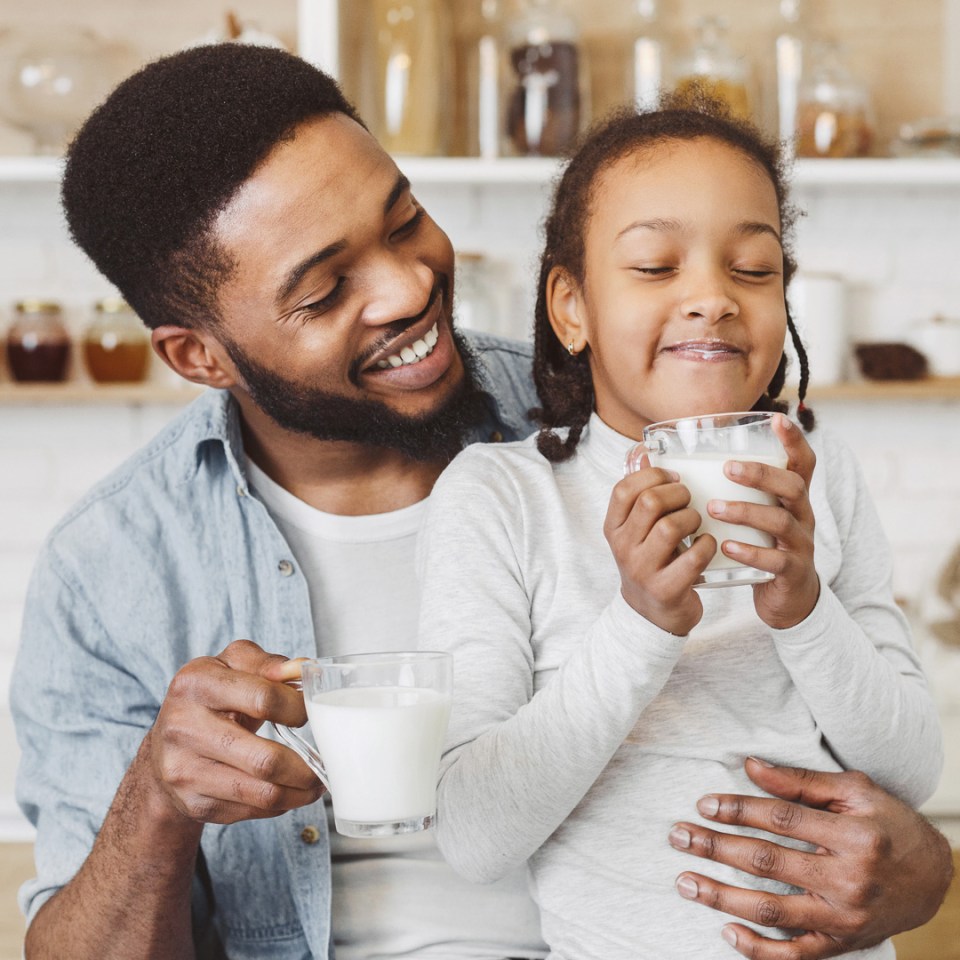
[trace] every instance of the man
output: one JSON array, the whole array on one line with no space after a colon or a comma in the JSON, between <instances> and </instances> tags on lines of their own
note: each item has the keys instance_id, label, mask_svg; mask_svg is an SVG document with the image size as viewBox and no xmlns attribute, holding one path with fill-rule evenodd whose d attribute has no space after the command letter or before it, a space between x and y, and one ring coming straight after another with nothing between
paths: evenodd
<instances>
[{"instance_id":1,"label":"man","mask_svg":"<svg viewBox=\"0 0 960 960\"><path fill-rule=\"evenodd\" d=\"M38 877L21 894L29 920L26 957L233 958L383 957L542 957L534 913L517 877L495 888L466 888L437 857L429 837L349 844L329 834L319 784L293 752L255 733L264 720L303 724L303 700L283 682L296 672L288 657L412 645L418 605L411 553L424 502L439 472L465 441L517 438L532 428L526 412L534 404L527 348L490 338L458 339L452 330L453 258L450 242L418 205L407 182L326 76L296 58L273 50L227 45L195 49L157 62L125 82L90 118L70 149L62 193L72 235L150 326L155 350L180 376L213 388L71 511L49 538L32 580L13 685L13 703L23 755L17 795L36 828ZM807 894L781 898L719 885L699 874L684 874L683 894L746 919L815 931L793 946L742 932L737 948L758 958L831 956L925 921L941 902L950 874L947 844L922 818L857 774L828 776L752 765L747 768L761 788L786 800L724 797L710 818L792 836L822 849L817 855L684 823L669 841L691 852L807 888Z\"/></svg>"}]
</instances>

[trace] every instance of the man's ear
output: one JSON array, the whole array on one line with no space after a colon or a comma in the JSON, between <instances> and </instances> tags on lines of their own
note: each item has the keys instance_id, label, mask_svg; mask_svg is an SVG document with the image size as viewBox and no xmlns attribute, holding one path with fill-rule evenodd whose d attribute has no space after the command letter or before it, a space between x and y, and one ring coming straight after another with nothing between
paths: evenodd
<instances>
[{"instance_id":1,"label":"man's ear","mask_svg":"<svg viewBox=\"0 0 960 960\"><path fill-rule=\"evenodd\" d=\"M221 343L208 332L174 325L156 327L152 332L151 340L154 351L177 374L187 380L205 386L226 389L236 384L237 378L235 369Z\"/></svg>"},{"instance_id":2,"label":"man's ear","mask_svg":"<svg viewBox=\"0 0 960 960\"><path fill-rule=\"evenodd\" d=\"M573 354L578 354L586 347L588 340L588 332L585 322L585 310L580 287L563 267L553 267L548 276L545 301L551 326L564 349Z\"/></svg>"}]
</instances>

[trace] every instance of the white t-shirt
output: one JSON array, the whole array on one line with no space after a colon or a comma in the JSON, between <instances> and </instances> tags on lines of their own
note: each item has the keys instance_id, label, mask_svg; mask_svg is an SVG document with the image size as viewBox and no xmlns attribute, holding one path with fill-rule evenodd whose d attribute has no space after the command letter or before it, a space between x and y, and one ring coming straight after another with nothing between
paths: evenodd
<instances>
[{"instance_id":1,"label":"white t-shirt","mask_svg":"<svg viewBox=\"0 0 960 960\"><path fill-rule=\"evenodd\" d=\"M403 957L485 960L544 957L546 950L540 938L538 916L527 889L522 869L491 885L472 885L455 874L437 852L433 831L391 838L357 840L337 835L328 803L333 892L333 921L337 960L392 960ZM427 500L390 513L362 516L341 516L318 511L283 489L248 459L247 472L252 487L276 521L307 581L318 652L321 656L416 648L419 594L414 561L417 535L425 514Z\"/></svg>"}]
</instances>

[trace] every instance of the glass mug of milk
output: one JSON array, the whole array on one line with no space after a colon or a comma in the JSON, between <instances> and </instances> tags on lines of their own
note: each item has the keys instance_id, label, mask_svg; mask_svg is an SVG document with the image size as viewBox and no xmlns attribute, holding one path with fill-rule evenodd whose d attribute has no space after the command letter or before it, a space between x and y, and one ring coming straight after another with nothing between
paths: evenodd
<instances>
[{"instance_id":1,"label":"glass mug of milk","mask_svg":"<svg viewBox=\"0 0 960 960\"><path fill-rule=\"evenodd\" d=\"M700 534L709 533L717 540L718 550L694 586L699 588L758 583L773 579L773 574L750 567L724 555L719 547L724 540L733 540L761 547L773 547L774 541L770 535L751 527L721 521L709 515L705 506L711 499L777 505L777 499L762 491L736 483L724 474L724 464L730 460L759 462L780 468L787 467L787 456L772 427L774 414L763 412L735 412L692 417L650 424L644 430L644 440L628 453L625 466L626 473L635 472L644 453L648 456L651 465L676 472L691 494L691 505L702 517L701 525L693 536L684 539L682 548L688 548Z\"/></svg>"},{"instance_id":2,"label":"glass mug of milk","mask_svg":"<svg viewBox=\"0 0 960 960\"><path fill-rule=\"evenodd\" d=\"M426 830L434 824L439 763L450 713L453 673L451 654L425 651L372 653L305 660L302 665L301 685L315 748L288 726L273 724L280 738L299 754L330 791L337 833L351 837L380 837Z\"/></svg>"}]
</instances>

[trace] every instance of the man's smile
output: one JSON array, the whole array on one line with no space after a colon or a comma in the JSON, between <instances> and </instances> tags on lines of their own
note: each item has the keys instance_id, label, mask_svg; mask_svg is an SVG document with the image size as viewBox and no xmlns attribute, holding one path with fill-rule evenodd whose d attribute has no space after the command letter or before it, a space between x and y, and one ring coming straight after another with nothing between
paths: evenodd
<instances>
[{"instance_id":1,"label":"man's smile","mask_svg":"<svg viewBox=\"0 0 960 960\"><path fill-rule=\"evenodd\" d=\"M434 323L424 336L405 346L397 353L391 354L384 359L378 360L376 366L381 369L415 364L432 353L438 339L438 323Z\"/></svg>"}]
</instances>

